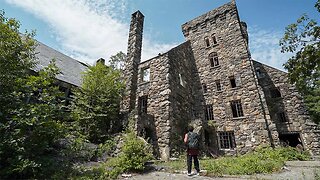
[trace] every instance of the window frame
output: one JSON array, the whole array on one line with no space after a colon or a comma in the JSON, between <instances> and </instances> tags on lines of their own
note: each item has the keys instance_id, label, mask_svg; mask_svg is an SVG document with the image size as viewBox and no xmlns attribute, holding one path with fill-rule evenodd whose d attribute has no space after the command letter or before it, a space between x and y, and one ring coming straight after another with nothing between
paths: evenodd
<instances>
[{"instance_id":1,"label":"window frame","mask_svg":"<svg viewBox=\"0 0 320 180\"><path fill-rule=\"evenodd\" d=\"M213 120L214 120L213 107L213 105L212 104L208 104L206 105L205 106L205 119L206 121Z\"/></svg>"},{"instance_id":2,"label":"window frame","mask_svg":"<svg viewBox=\"0 0 320 180\"><path fill-rule=\"evenodd\" d=\"M243 109L242 105L241 100L234 100L230 102L230 104L232 112L232 117L235 118L239 118L244 117Z\"/></svg>"},{"instance_id":3,"label":"window frame","mask_svg":"<svg viewBox=\"0 0 320 180\"><path fill-rule=\"evenodd\" d=\"M234 131L220 131L218 132L218 136L219 148L222 149L235 149L236 147Z\"/></svg>"},{"instance_id":4,"label":"window frame","mask_svg":"<svg viewBox=\"0 0 320 180\"><path fill-rule=\"evenodd\" d=\"M213 67L219 67L220 66L218 54L217 52L213 52L209 54L209 58L210 66Z\"/></svg>"},{"instance_id":5,"label":"window frame","mask_svg":"<svg viewBox=\"0 0 320 180\"><path fill-rule=\"evenodd\" d=\"M138 108L140 116L142 114L147 114L148 100L148 95L143 95L145 96L140 96L138 99Z\"/></svg>"}]
</instances>

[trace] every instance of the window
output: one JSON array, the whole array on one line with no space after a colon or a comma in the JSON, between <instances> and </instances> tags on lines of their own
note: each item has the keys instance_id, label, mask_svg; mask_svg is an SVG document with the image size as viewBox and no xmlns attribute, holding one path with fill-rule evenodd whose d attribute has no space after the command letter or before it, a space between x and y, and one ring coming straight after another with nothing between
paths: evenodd
<instances>
[{"instance_id":1,"label":"window","mask_svg":"<svg viewBox=\"0 0 320 180\"><path fill-rule=\"evenodd\" d=\"M215 82L217 90L217 91L221 91L222 89L221 85L220 80L216 80Z\"/></svg>"},{"instance_id":2,"label":"window","mask_svg":"<svg viewBox=\"0 0 320 180\"><path fill-rule=\"evenodd\" d=\"M234 76L231 76L229 77L231 88L235 88L237 85L236 86L236 81Z\"/></svg>"},{"instance_id":3,"label":"window","mask_svg":"<svg viewBox=\"0 0 320 180\"><path fill-rule=\"evenodd\" d=\"M234 149L236 147L235 143L235 139L234 132L232 131L228 131L224 132L218 132L219 141L220 149Z\"/></svg>"},{"instance_id":4,"label":"window","mask_svg":"<svg viewBox=\"0 0 320 180\"><path fill-rule=\"evenodd\" d=\"M202 87L203 93L207 93L207 85L204 83L202 83Z\"/></svg>"},{"instance_id":5,"label":"window","mask_svg":"<svg viewBox=\"0 0 320 180\"><path fill-rule=\"evenodd\" d=\"M281 122L288 122L288 120L285 112L281 112L277 114L278 116L278 120Z\"/></svg>"},{"instance_id":6,"label":"window","mask_svg":"<svg viewBox=\"0 0 320 180\"><path fill-rule=\"evenodd\" d=\"M217 53L215 52L214 52L209 55L209 59L211 67L214 67L219 66L219 62Z\"/></svg>"},{"instance_id":7,"label":"window","mask_svg":"<svg viewBox=\"0 0 320 180\"><path fill-rule=\"evenodd\" d=\"M185 87L186 82L185 82L184 78L180 73L179 75L179 81L181 86Z\"/></svg>"},{"instance_id":8,"label":"window","mask_svg":"<svg viewBox=\"0 0 320 180\"><path fill-rule=\"evenodd\" d=\"M138 104L139 114L146 113L147 113L147 102L148 96L141 96L140 98L139 96Z\"/></svg>"},{"instance_id":9,"label":"window","mask_svg":"<svg viewBox=\"0 0 320 180\"><path fill-rule=\"evenodd\" d=\"M214 119L213 112L213 107L211 103L210 105L206 105L206 109L205 116L206 120L213 120Z\"/></svg>"},{"instance_id":10,"label":"window","mask_svg":"<svg viewBox=\"0 0 320 180\"><path fill-rule=\"evenodd\" d=\"M212 34L212 37L211 35L214 46L216 43L217 45L217 40L215 34Z\"/></svg>"},{"instance_id":11,"label":"window","mask_svg":"<svg viewBox=\"0 0 320 180\"><path fill-rule=\"evenodd\" d=\"M278 88L274 88L270 89L270 94L272 98L276 98L281 97L281 94Z\"/></svg>"},{"instance_id":12,"label":"window","mask_svg":"<svg viewBox=\"0 0 320 180\"><path fill-rule=\"evenodd\" d=\"M257 78L259 78L259 79L264 77L264 75L259 67L258 69L257 67L256 72Z\"/></svg>"},{"instance_id":13,"label":"window","mask_svg":"<svg viewBox=\"0 0 320 180\"><path fill-rule=\"evenodd\" d=\"M210 42L208 37L206 37L204 38L206 47L209 47L210 46Z\"/></svg>"},{"instance_id":14,"label":"window","mask_svg":"<svg viewBox=\"0 0 320 180\"><path fill-rule=\"evenodd\" d=\"M239 100L234 100L236 101L231 101L231 107L233 115L234 118L238 117L242 117L244 116L242 108L241 101Z\"/></svg>"},{"instance_id":15,"label":"window","mask_svg":"<svg viewBox=\"0 0 320 180\"><path fill-rule=\"evenodd\" d=\"M144 82L149 82L150 80L150 68L143 68L145 69L141 69L141 80Z\"/></svg>"}]
</instances>

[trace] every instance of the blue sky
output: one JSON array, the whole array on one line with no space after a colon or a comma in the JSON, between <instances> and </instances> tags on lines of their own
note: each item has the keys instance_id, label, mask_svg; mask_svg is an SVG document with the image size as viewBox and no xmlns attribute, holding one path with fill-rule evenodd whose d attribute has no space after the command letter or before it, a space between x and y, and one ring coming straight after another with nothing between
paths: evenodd
<instances>
[{"instance_id":1,"label":"blue sky","mask_svg":"<svg viewBox=\"0 0 320 180\"><path fill-rule=\"evenodd\" d=\"M185 41L181 29L182 24L200 15L231 1L228 0L0 0L0 9L4 10L7 17L13 17L19 20L22 25L21 31L33 29L36 29L37 33L36 39L78 60L92 64L97 59L101 57L107 59L112 55L119 51L126 52L127 39L131 13L139 9L145 16L143 51L143 61L156 55L160 52L164 52L177 45ZM295 22L303 13L307 13L311 18L316 19L319 23L319 14L314 7L316 0L236 0L239 13L241 20L246 22L248 27L251 53L254 59L258 60L272 66L282 69L282 64L291 56L288 54L281 54L278 43L284 32L284 28L289 24Z\"/></svg>"}]
</instances>

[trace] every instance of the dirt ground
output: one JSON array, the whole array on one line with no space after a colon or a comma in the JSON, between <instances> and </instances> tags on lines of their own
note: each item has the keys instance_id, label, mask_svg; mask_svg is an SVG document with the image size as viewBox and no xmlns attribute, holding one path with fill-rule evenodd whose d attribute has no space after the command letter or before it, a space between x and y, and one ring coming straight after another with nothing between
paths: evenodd
<instances>
[{"instance_id":1,"label":"dirt ground","mask_svg":"<svg viewBox=\"0 0 320 180\"><path fill-rule=\"evenodd\" d=\"M286 165L280 173L266 174L249 175L239 176L230 176L226 175L222 177L211 177L205 176L205 170L198 176L195 175L191 176L187 176L186 172L172 173L165 172L161 171L156 171L144 174L129 174L125 175L120 179L137 180L185 180L189 179L202 180L213 180L211 179L220 180L228 180L245 179L278 180L320 180L320 161L291 161L286 163Z\"/></svg>"}]
</instances>

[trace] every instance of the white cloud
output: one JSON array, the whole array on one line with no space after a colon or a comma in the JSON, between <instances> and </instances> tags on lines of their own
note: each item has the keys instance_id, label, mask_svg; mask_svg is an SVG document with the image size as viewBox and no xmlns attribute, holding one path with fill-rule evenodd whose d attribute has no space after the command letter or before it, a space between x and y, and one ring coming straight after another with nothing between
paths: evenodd
<instances>
[{"instance_id":1,"label":"white cloud","mask_svg":"<svg viewBox=\"0 0 320 180\"><path fill-rule=\"evenodd\" d=\"M263 30L257 27L249 27L248 31L249 33L249 44L252 57L254 59L261 62L271 66L279 69L284 70L283 66L282 66L292 55L293 54L287 53L281 53L281 49L279 45L279 41L282 37L283 36L283 32L271 30Z\"/></svg>"},{"instance_id":2,"label":"white cloud","mask_svg":"<svg viewBox=\"0 0 320 180\"><path fill-rule=\"evenodd\" d=\"M126 52L129 26L129 20L124 20L125 15L127 8L126 0L22 0L5 0L9 3L17 6L33 14L38 18L49 24L55 34L56 39L61 45L61 51L81 61L87 62L91 64L97 59L102 57L108 60L110 56L115 54L120 51ZM162 44L156 43L144 38L144 45L142 57L147 59L157 55L159 52L167 50L173 46L173 44Z\"/></svg>"}]
</instances>

